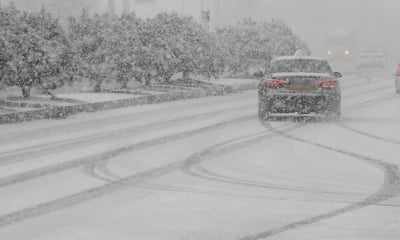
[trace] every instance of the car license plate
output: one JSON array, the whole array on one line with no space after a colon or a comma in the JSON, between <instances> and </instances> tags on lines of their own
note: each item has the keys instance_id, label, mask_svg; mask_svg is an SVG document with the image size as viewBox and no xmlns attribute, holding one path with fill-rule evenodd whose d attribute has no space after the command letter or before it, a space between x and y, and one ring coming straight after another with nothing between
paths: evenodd
<instances>
[{"instance_id":1,"label":"car license plate","mask_svg":"<svg viewBox=\"0 0 400 240\"><path fill-rule=\"evenodd\" d=\"M311 84L290 84L289 87L290 90L301 90L305 91L310 90L316 90L315 85Z\"/></svg>"}]
</instances>

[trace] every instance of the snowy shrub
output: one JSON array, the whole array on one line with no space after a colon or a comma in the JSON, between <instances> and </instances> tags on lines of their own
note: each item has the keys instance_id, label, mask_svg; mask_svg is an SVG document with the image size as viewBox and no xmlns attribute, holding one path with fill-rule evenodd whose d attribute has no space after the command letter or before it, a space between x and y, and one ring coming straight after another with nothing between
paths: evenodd
<instances>
[{"instance_id":1,"label":"snowy shrub","mask_svg":"<svg viewBox=\"0 0 400 240\"><path fill-rule=\"evenodd\" d=\"M184 79L188 79L191 73L209 78L216 78L226 70L233 76L249 76L254 69L267 71L269 62L273 56L290 55L300 48L307 50L305 44L300 41L283 22L274 20L263 24L258 24L249 20L235 26L220 29L215 33L211 32L203 25L197 22L191 17L183 17L173 13L161 13L152 18L144 20L139 18L133 13L118 16L110 14L90 14L85 11L78 17L70 17L65 32L57 20L44 9L36 13L20 12L13 4L0 9L0 86L19 86L24 96L28 97L33 86L48 93L58 87L82 79L88 79L93 86L94 91L98 92L102 90L103 83L115 80L125 90L130 82L135 81L150 86L155 79L168 83L175 74L182 73Z\"/></svg>"},{"instance_id":2,"label":"snowy shrub","mask_svg":"<svg viewBox=\"0 0 400 240\"><path fill-rule=\"evenodd\" d=\"M172 76L177 73L183 73L184 78L188 78L189 73L196 73L210 77L218 75L223 69L219 64L223 62L219 57L214 37L204 26L198 23L191 17L181 17L174 13L169 14L165 13L161 13L153 18L148 20L147 25L148 30L147 35L143 40L142 44L155 50L153 53L152 65L157 77L168 83Z\"/></svg>"},{"instance_id":3,"label":"snowy shrub","mask_svg":"<svg viewBox=\"0 0 400 240\"><path fill-rule=\"evenodd\" d=\"M220 50L223 54L227 70L232 76L249 76L251 71L255 69L260 69L266 71L271 60L274 56L293 55L296 50L300 48L308 51L307 47L295 36L287 25L281 21L274 20L260 24L257 23L250 20L247 20L235 26L231 26L216 30Z\"/></svg>"},{"instance_id":4,"label":"snowy shrub","mask_svg":"<svg viewBox=\"0 0 400 240\"><path fill-rule=\"evenodd\" d=\"M79 18L69 18L69 28L68 30L70 38L82 62L81 69L81 74L85 77L89 79L94 86L94 90L98 92L101 91L102 83L106 80L109 75L108 69L109 70L107 61L109 54L105 46L105 38L104 34L107 21L110 21L109 17L104 17L97 15L91 17L87 12L83 12Z\"/></svg>"},{"instance_id":5,"label":"snowy shrub","mask_svg":"<svg viewBox=\"0 0 400 240\"><path fill-rule=\"evenodd\" d=\"M12 4L4 8L0 8L0 20L1 44L4 48L1 52L0 70L1 74L1 82L9 86L18 86L22 91L23 97L29 97L31 88L36 87L48 92L64 84L64 80L70 75L60 62L66 60L62 60L62 56L69 50L68 42L62 29L57 20L53 18L50 14L43 9L37 13L27 13L17 10Z\"/></svg>"}]
</instances>

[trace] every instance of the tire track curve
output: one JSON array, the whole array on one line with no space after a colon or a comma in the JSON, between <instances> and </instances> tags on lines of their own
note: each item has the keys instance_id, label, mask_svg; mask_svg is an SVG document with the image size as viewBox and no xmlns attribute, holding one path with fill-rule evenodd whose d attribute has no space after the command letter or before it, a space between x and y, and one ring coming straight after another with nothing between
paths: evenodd
<instances>
[{"instance_id":1,"label":"tire track curve","mask_svg":"<svg viewBox=\"0 0 400 240\"><path fill-rule=\"evenodd\" d=\"M42 137L46 137L50 131L53 135L55 134L62 133L66 131L72 131L77 129L75 128L89 128L99 124L102 126L106 126L114 124L117 121L127 121L132 119L139 120L145 119L149 117L154 116L154 114L158 114L166 113L170 114L181 113L186 109L187 109L187 105L182 105L176 106L175 104L172 106L163 106L162 108L145 111L140 111L108 116L97 119L93 119L63 124L58 124L54 126L37 128L21 132L6 134L2 134L0 137L0 144L12 143L18 140L27 136L34 136L35 138ZM205 98L200 102L191 103L191 107L196 108L200 107L206 109L216 105L215 99L209 98ZM235 106L243 102L241 95L231 96L234 98L230 102L232 103L228 108ZM233 103L237 101L238 104Z\"/></svg>"},{"instance_id":2,"label":"tire track curve","mask_svg":"<svg viewBox=\"0 0 400 240\"><path fill-rule=\"evenodd\" d=\"M14 163L28 160L33 158L79 148L83 146L89 146L112 140L112 138L117 138L119 139L130 136L134 134L139 134L149 130L147 129L158 129L189 121L206 119L213 116L217 116L243 109L248 109L250 105L244 106L211 112L194 115L182 118L174 119L162 122L156 122L139 126L111 131L109 132L92 135L78 138L79 139L69 139L56 142L51 144L47 143L25 148L0 153L0 166L8 165Z\"/></svg>"},{"instance_id":3,"label":"tire track curve","mask_svg":"<svg viewBox=\"0 0 400 240\"><path fill-rule=\"evenodd\" d=\"M300 228L324 220L328 219L372 205L377 205L387 200L391 199L400 195L400 173L396 165L378 159L372 158L355 153L331 147L318 143L291 135L279 130L274 129L269 123L264 123L266 128L288 139L299 142L304 143L323 149L337 153L343 154L365 162L383 171L385 178L384 182L380 189L365 199L342 208L306 219L291 223L287 225L248 236L240 239L243 240L249 240L264 239L288 231Z\"/></svg>"},{"instance_id":4,"label":"tire track curve","mask_svg":"<svg viewBox=\"0 0 400 240\"><path fill-rule=\"evenodd\" d=\"M380 140L385 142L399 145L400 143L400 141L398 140L397 140L386 138L369 133L362 131L353 127L342 122L336 124L338 125L338 126L347 130L355 133L361 135L377 140Z\"/></svg>"},{"instance_id":5,"label":"tire track curve","mask_svg":"<svg viewBox=\"0 0 400 240\"><path fill-rule=\"evenodd\" d=\"M0 179L0 188L6 187L55 173L83 166L89 164L94 164L102 162L130 152L139 150L158 145L171 141L178 140L225 127L251 120L256 119L254 114L227 121L204 127L199 129L179 133L134 144L121 147L114 150L90 156L64 162L24 172Z\"/></svg>"},{"instance_id":6,"label":"tire track curve","mask_svg":"<svg viewBox=\"0 0 400 240\"><path fill-rule=\"evenodd\" d=\"M314 193L335 195L352 196L362 196L366 194L354 192L327 191L322 190L307 188L290 186L288 185L282 185L263 182L253 181L230 177L216 173L210 171L210 170L206 169L200 165L190 167L186 173L186 174L197 177L209 180L218 182L222 182L230 184L241 185L258 188L273 189L278 190L298 192Z\"/></svg>"},{"instance_id":7,"label":"tire track curve","mask_svg":"<svg viewBox=\"0 0 400 240\"><path fill-rule=\"evenodd\" d=\"M21 222L25 220L41 216L63 209L67 208L107 195L114 193L129 187L137 185L182 169L188 164L191 164L206 156L211 152L216 153L213 150L217 151L222 154L231 149L236 149L239 147L244 147L272 137L278 135L274 133L269 133L265 131L229 140L211 147L201 152L196 153L187 159L168 164L130 176L114 181L107 183L107 184L54 200L33 206L7 214L0 216L0 228Z\"/></svg>"}]
</instances>

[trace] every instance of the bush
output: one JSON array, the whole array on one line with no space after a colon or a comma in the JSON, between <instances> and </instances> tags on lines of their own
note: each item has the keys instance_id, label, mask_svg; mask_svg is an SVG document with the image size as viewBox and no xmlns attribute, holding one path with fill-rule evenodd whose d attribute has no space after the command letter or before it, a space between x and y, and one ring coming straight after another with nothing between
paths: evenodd
<instances>
[{"instance_id":1,"label":"bush","mask_svg":"<svg viewBox=\"0 0 400 240\"><path fill-rule=\"evenodd\" d=\"M9 86L16 86L20 88L24 97L29 97L31 88L37 87L47 92L63 85L65 80L71 74L61 63L67 60L62 58L67 53L69 48L66 36L58 23L59 22L43 9L38 13L26 13L18 11L12 4L4 8L0 8L0 23L1 41L2 49L0 53L0 75L2 84Z\"/></svg>"},{"instance_id":2,"label":"bush","mask_svg":"<svg viewBox=\"0 0 400 240\"><path fill-rule=\"evenodd\" d=\"M66 33L56 19L43 9L37 13L27 13L18 10L12 5L0 9L0 87L3 85L20 87L24 96L29 97L31 87L37 87L49 93L56 88L83 78L88 79L96 92L101 91L104 82L115 80L125 89L131 81L137 81L149 86L155 79L169 83L173 75L181 72L186 80L191 73L216 78L226 70L233 76L249 76L253 68L267 69L272 56L291 55L299 48L307 49L304 43L299 40L283 22L274 20L268 23L258 24L249 20L236 26L219 29L216 34L208 31L204 25L197 23L192 17L182 17L174 13L161 13L150 19L142 20L133 13L118 16L109 14L91 15L84 11L79 17L69 17Z\"/></svg>"},{"instance_id":3,"label":"bush","mask_svg":"<svg viewBox=\"0 0 400 240\"><path fill-rule=\"evenodd\" d=\"M299 40L292 32L287 25L280 21L274 20L260 24L249 20L234 26L227 27L218 30L217 35L219 46L223 54L225 64L230 75L237 76L250 76L250 70L257 68L266 71L272 58L276 56L290 55L294 54L297 49L304 49L308 51L306 45Z\"/></svg>"}]
</instances>

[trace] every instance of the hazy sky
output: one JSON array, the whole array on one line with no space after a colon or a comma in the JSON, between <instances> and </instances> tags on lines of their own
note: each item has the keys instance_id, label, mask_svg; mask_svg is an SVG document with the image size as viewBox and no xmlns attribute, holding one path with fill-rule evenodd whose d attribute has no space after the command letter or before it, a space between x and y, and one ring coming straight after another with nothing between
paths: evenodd
<instances>
[{"instance_id":1,"label":"hazy sky","mask_svg":"<svg viewBox=\"0 0 400 240\"><path fill-rule=\"evenodd\" d=\"M328 30L339 26L341 27L345 26L354 30L354 38L359 49L366 48L382 48L390 55L394 58L398 58L396 61L400 60L400 31L398 31L398 25L400 22L400 0L238 0L232 1L226 0L222 1L226 4L234 1L236 5L233 11L231 9L225 13L226 22L231 22L246 15L261 20L268 20L272 18L278 18L282 19L289 24L296 34L300 36L308 42L314 50L318 52L324 50Z\"/></svg>"},{"instance_id":2,"label":"hazy sky","mask_svg":"<svg viewBox=\"0 0 400 240\"><path fill-rule=\"evenodd\" d=\"M294 32L306 41L316 53L324 51L327 32L331 27L344 26L354 29L356 42L359 49L371 47L384 49L393 60L399 61L400 43L400 32L397 27L400 22L400 0L204 0L206 7L211 10L211 14L214 25L222 26L228 24L233 24L241 20L245 17L250 17L256 20L262 21L276 18L284 20L292 28ZM131 7L140 16L150 16L162 10L170 11L174 10L181 14L187 14L199 19L202 0L155 0L155 4L137 4L132 0ZM67 9L58 9L58 11L64 13L83 6L89 6L95 11L106 11L107 0L17 0L19 6L26 5L29 9L36 5L39 9L43 2L50 6L62 6ZM119 9L121 10L122 0L114 0L119 2ZM0 0L1 3L9 0ZM61 4L53 4L57 2Z\"/></svg>"}]
</instances>

